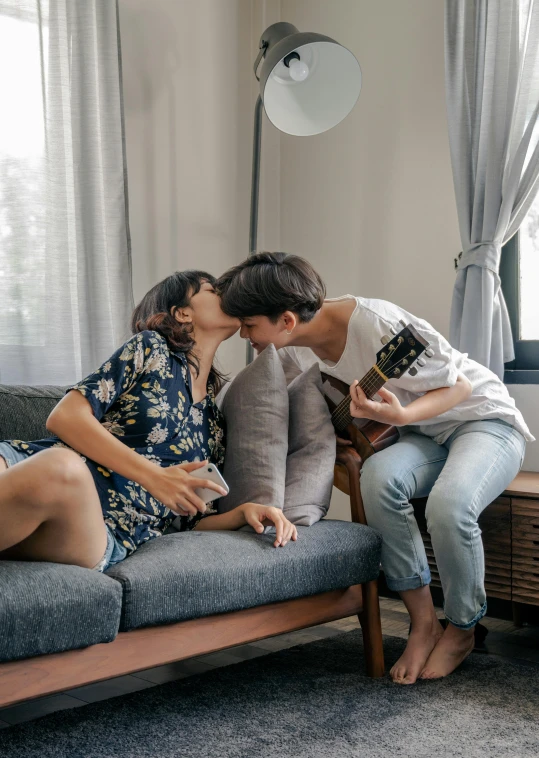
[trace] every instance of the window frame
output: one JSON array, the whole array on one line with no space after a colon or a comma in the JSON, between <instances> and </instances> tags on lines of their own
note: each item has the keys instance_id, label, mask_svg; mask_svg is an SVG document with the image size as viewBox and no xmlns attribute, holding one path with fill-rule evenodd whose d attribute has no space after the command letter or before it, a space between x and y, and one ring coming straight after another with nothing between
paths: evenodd
<instances>
[{"instance_id":1,"label":"window frame","mask_svg":"<svg viewBox=\"0 0 539 758\"><path fill-rule=\"evenodd\" d=\"M513 336L515 359L505 364L504 383L509 384L539 384L539 340L521 340L519 334L520 271L519 266L520 257L519 252L520 233L518 231L502 248L500 267L500 274L502 291L508 308Z\"/></svg>"}]
</instances>

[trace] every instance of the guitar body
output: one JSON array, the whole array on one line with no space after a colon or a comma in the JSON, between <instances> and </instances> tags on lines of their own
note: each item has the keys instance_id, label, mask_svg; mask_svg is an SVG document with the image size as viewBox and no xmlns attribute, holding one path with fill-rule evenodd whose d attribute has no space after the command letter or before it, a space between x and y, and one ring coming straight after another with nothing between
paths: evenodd
<instances>
[{"instance_id":1,"label":"guitar body","mask_svg":"<svg viewBox=\"0 0 539 758\"><path fill-rule=\"evenodd\" d=\"M390 446L398 440L399 434L396 427L370 420L362 419L352 419L345 429L337 431L340 437L351 440L352 444L363 460L365 460L376 452ZM349 395L349 386L344 382L323 372L322 374L323 389L326 402L331 413L333 414L338 405Z\"/></svg>"}]
</instances>

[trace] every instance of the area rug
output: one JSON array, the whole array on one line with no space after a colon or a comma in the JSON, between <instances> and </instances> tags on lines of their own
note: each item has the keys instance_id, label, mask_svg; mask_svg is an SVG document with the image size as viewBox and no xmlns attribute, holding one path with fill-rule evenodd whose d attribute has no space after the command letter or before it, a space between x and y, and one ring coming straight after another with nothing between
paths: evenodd
<instances>
[{"instance_id":1,"label":"area rug","mask_svg":"<svg viewBox=\"0 0 539 758\"><path fill-rule=\"evenodd\" d=\"M371 680L364 673L361 632L354 631L99 703L57 713L0 731L0 757L9 758L251 758L258 756L293 758L445 758L536 758L539 754L539 666L494 656L474 654L451 678L404 687L395 685L387 678ZM400 638L384 637L387 668L399 657L405 643Z\"/></svg>"}]
</instances>

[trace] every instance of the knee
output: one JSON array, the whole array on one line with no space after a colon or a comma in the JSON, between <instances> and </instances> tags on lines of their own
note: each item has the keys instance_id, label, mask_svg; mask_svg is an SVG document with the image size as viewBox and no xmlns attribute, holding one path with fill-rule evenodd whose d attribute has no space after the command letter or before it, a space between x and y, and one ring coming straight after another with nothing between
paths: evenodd
<instances>
[{"instance_id":1,"label":"knee","mask_svg":"<svg viewBox=\"0 0 539 758\"><path fill-rule=\"evenodd\" d=\"M469 534L470 530L477 526L477 520L474 516L469 494L462 491L457 487L450 492L440 492L433 490L428 499L425 513L428 532L432 534L437 532L449 540L452 535L462 535Z\"/></svg>"},{"instance_id":2,"label":"knee","mask_svg":"<svg viewBox=\"0 0 539 758\"><path fill-rule=\"evenodd\" d=\"M71 450L60 448L53 448L39 454L40 461L42 469L43 480L47 483L47 487L54 488L66 488L71 489L84 485L88 480L91 475L85 463L79 455Z\"/></svg>"},{"instance_id":3,"label":"knee","mask_svg":"<svg viewBox=\"0 0 539 758\"><path fill-rule=\"evenodd\" d=\"M379 457L375 454L367 459L363 465L361 472L360 485L362 494L365 500L379 500L381 496L389 492L394 493L402 490L402 484L399 479L386 464L382 456Z\"/></svg>"}]
</instances>

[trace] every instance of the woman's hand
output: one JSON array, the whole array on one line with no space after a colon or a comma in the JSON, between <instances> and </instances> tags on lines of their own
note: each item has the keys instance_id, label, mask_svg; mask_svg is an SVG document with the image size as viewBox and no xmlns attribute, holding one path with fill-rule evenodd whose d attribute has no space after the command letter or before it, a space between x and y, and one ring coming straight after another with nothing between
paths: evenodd
<instances>
[{"instance_id":1,"label":"woman's hand","mask_svg":"<svg viewBox=\"0 0 539 758\"><path fill-rule=\"evenodd\" d=\"M207 506L194 491L199 488L207 488L213 490L223 496L227 494L221 486L207 479L193 477L189 473L205 466L208 461L201 461L179 464L164 468L153 466L154 469L146 480L141 483L150 493L154 497L164 505L174 512L180 515L194 515L198 512L204 513Z\"/></svg>"},{"instance_id":2,"label":"woman's hand","mask_svg":"<svg viewBox=\"0 0 539 758\"><path fill-rule=\"evenodd\" d=\"M384 388L378 389L378 394L383 402L369 400L361 388L356 379L350 387L351 402L350 407L350 414L355 418L361 418L368 419L391 425L401 426L407 423L405 409L401 404L395 394Z\"/></svg>"},{"instance_id":3,"label":"woman's hand","mask_svg":"<svg viewBox=\"0 0 539 758\"><path fill-rule=\"evenodd\" d=\"M246 523L252 526L257 533L262 533L265 526L274 525L276 529L276 539L274 543L275 547L286 545L289 540L297 541L297 528L286 518L281 510L274 507L261 505L253 503L246 503L237 508L243 513Z\"/></svg>"}]
</instances>

